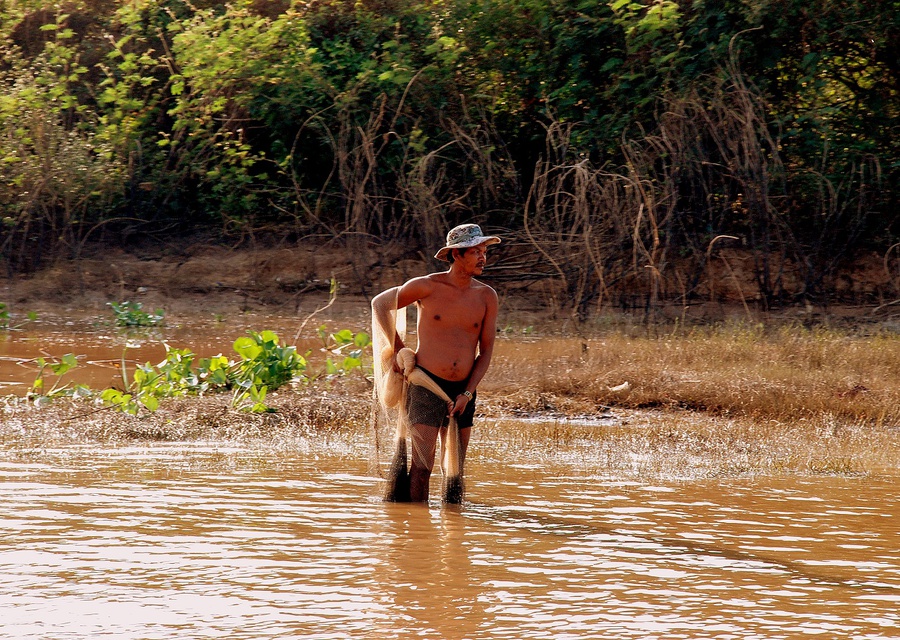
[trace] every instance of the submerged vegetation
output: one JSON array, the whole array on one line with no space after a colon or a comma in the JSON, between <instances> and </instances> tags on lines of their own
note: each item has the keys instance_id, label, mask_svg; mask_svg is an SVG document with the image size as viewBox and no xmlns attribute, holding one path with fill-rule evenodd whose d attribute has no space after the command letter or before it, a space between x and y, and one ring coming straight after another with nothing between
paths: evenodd
<instances>
[{"instance_id":1,"label":"submerged vegetation","mask_svg":"<svg viewBox=\"0 0 900 640\"><path fill-rule=\"evenodd\" d=\"M143 303L135 302L125 301L120 303L113 302L108 303L114 313L116 325L122 327L155 327L164 324L165 313L161 308L153 312L143 311Z\"/></svg>"},{"instance_id":2,"label":"submerged vegetation","mask_svg":"<svg viewBox=\"0 0 900 640\"><path fill-rule=\"evenodd\" d=\"M161 400L186 396L196 396L231 391L231 407L256 414L274 411L266 402L267 393L288 384L307 385L322 377L345 376L363 368L362 351L371 344L366 332L353 333L349 329L330 334L321 326L318 333L323 340L323 350L329 353L321 372L313 371L308 362L309 353L300 355L294 346L285 346L277 334L267 330L260 332L250 331L248 336L239 338L233 344L233 350L239 355L239 359L230 359L223 355L199 359L191 350L174 348L166 344L166 359L155 365L148 363L136 366L129 383L124 352L122 358L122 389L109 388L99 393L102 403L135 416L143 409L153 412L158 409ZM50 395L43 393L43 366L32 393L43 399ZM60 372L53 368L54 374L60 376L76 365L74 357L70 354L62 359L67 368ZM85 395L87 390L77 385L73 391ZM336 354L342 355L337 364L334 358ZM347 346L355 348L343 355Z\"/></svg>"}]
</instances>

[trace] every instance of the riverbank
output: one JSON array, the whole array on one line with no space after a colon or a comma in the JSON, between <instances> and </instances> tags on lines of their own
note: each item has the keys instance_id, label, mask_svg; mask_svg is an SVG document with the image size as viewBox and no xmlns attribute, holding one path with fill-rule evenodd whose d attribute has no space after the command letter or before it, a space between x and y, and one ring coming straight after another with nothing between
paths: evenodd
<instances>
[{"instance_id":1,"label":"riverbank","mask_svg":"<svg viewBox=\"0 0 900 640\"><path fill-rule=\"evenodd\" d=\"M314 311L328 298L332 281L338 284L338 296L332 310L345 315L365 315L372 295L412 277L446 267L424 255L383 255L374 250L355 251L326 240L287 245L270 242L236 249L197 237L125 250L107 245L90 248L80 260L61 261L39 272L0 279L0 301L21 318L30 311L62 315L105 312L108 301L130 301L165 310L169 315L206 313L219 315L252 312L304 315ZM648 307L645 291L636 290L616 303L609 302L578 320L566 302L568 294L552 273L521 272L522 264L534 264L535 249L512 241L498 247L482 279L496 288L500 296L501 325L515 327L540 325L547 331L593 333L612 327L698 325L734 321L745 323L821 325L851 328L858 326L900 330L900 301L890 295L897 288L878 255L864 256L841 280L843 301L820 305L801 297L796 304L764 309L754 293L753 261L738 252L728 254L729 271L716 274L717 289L684 299L682 285L668 287L679 292Z\"/></svg>"},{"instance_id":2,"label":"riverbank","mask_svg":"<svg viewBox=\"0 0 900 640\"><path fill-rule=\"evenodd\" d=\"M667 408L655 410L614 407L593 410L570 397L542 394L543 409L522 404L515 408L517 393L501 393L495 388L482 394L477 422L472 438L470 458L475 463L515 456L552 468L576 465L581 473L622 478L675 480L680 479L827 475L852 476L892 475L900 465L900 426L839 421L825 415L797 421L762 420ZM75 448L153 446L177 442L203 442L224 452L234 447L283 455L304 454L324 448L334 454L369 460L372 475L383 474L392 454L393 433L389 425L381 425L376 434L370 421L370 395L362 385L343 382L327 388L283 389L267 397L274 413L252 414L234 410L225 396L165 400L156 412L127 416L91 402L62 399L40 408L19 398L7 397L0 406L0 457L11 463L35 463Z\"/></svg>"},{"instance_id":3,"label":"riverbank","mask_svg":"<svg viewBox=\"0 0 900 640\"><path fill-rule=\"evenodd\" d=\"M500 286L502 310L494 363L481 388L481 433L492 441L533 448L536 456L556 446L562 455L573 442L586 452L603 451L609 472L720 475L768 473L873 473L900 465L900 336L888 315L873 316L872 308L847 310L839 316L802 308L784 309L779 317L748 317L742 305L722 309L721 320L704 322L686 314L650 324L633 315L608 312L581 324L545 304L540 296ZM171 255L144 256L115 252L5 283L0 300L8 304L9 324L25 323L24 329L6 335L22 348L20 359L45 354L50 335L60 353L76 344L82 359L109 363L107 377L91 386L122 383L116 364L129 342L112 326L109 302L130 300L165 311L166 327L143 342L175 341L177 347L199 350L191 341L202 337L206 351L227 353L234 338L248 330L274 329L286 342L315 351L315 326L362 331L368 326L368 302L360 286L374 292L426 269L425 262L395 263L371 274L368 284L350 277L345 257L308 248L241 251L199 246ZM2 430L7 449L26 453L54 443L199 440L260 442L262 446L295 447L307 437L336 437L350 443L368 441L370 390L365 380L355 378L278 391L266 400L276 412L255 416L231 409L228 397L165 399L157 412L126 417L88 401L57 400L39 411L20 398L6 398ZM328 303L331 276L344 283L331 307L318 312ZM39 332L28 333L27 312L37 312ZM128 347L130 359L139 357L134 347Z\"/></svg>"}]
</instances>

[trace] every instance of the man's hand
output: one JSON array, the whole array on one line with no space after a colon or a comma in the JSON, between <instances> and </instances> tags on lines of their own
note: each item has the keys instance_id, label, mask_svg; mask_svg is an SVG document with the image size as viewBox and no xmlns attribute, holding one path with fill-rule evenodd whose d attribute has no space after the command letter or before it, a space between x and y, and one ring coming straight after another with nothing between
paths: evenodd
<instances>
[{"instance_id":1,"label":"man's hand","mask_svg":"<svg viewBox=\"0 0 900 640\"><path fill-rule=\"evenodd\" d=\"M405 376L409 375L416 366L416 357L414 352L410 349L403 347L395 354L392 360L392 365L394 372L399 373Z\"/></svg>"},{"instance_id":2,"label":"man's hand","mask_svg":"<svg viewBox=\"0 0 900 640\"><path fill-rule=\"evenodd\" d=\"M462 394L460 394L454 402L449 403L449 415L453 416L462 414L466 407L469 401L468 397Z\"/></svg>"}]
</instances>

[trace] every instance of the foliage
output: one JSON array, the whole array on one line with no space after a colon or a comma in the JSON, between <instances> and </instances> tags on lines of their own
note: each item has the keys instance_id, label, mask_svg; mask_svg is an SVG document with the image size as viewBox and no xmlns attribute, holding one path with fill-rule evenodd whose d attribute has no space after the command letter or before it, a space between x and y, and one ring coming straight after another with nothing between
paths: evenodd
<instances>
[{"instance_id":1,"label":"foliage","mask_svg":"<svg viewBox=\"0 0 900 640\"><path fill-rule=\"evenodd\" d=\"M44 404L55 398L64 396L85 397L90 396L90 390L83 385L77 385L63 384L62 380L66 374L77 366L77 360L74 354L69 353L59 358L46 357L39 357L35 361L38 366L38 371L27 397L39 405ZM55 378L52 385L48 385L47 377L49 374Z\"/></svg>"},{"instance_id":2,"label":"foliage","mask_svg":"<svg viewBox=\"0 0 900 640\"><path fill-rule=\"evenodd\" d=\"M115 318L116 325L122 327L154 327L162 325L164 322L165 313L162 309L158 309L154 312L144 311L142 303L136 302L125 301L120 303L111 302L107 304L112 308Z\"/></svg>"},{"instance_id":3,"label":"foliage","mask_svg":"<svg viewBox=\"0 0 900 640\"><path fill-rule=\"evenodd\" d=\"M307 369L307 361L305 357L298 354L294 346L281 346L277 335L269 330L258 333L251 332L248 337L238 338L234 344L234 349L241 357L241 361L233 365L233 379L228 381L234 389L233 406L244 407L253 412L268 411L264 402L267 391L276 389L289 381L303 377Z\"/></svg>"},{"instance_id":4,"label":"foliage","mask_svg":"<svg viewBox=\"0 0 900 640\"><path fill-rule=\"evenodd\" d=\"M361 332L354 334L350 329L345 329L338 332L329 334L323 324L317 329L317 333L323 345L322 349L330 355L326 358L325 371L326 375L345 375L355 370L362 370L362 355L365 348L371 347L371 338L367 333Z\"/></svg>"},{"instance_id":5,"label":"foliage","mask_svg":"<svg viewBox=\"0 0 900 640\"><path fill-rule=\"evenodd\" d=\"M720 235L735 236L750 254L762 305L786 300L828 298L841 265L862 251L885 251L898 240L900 15L893 0L859 2L704 0L381 0L291 2L141 0L125 3L68 2L65 12L28 1L0 7L0 210L0 256L9 272L27 272L59 258L78 257L87 242L165 225L174 231L202 227L245 237L263 228L301 236L324 234L350 245L358 262L373 243L386 253L412 252L439 244L448 226L468 219L507 229L519 241L546 229L582 259L580 265L547 269L538 245L522 265L535 279L562 278L572 305L583 315L593 305L642 293L642 305L709 295L709 244ZM799 272L797 285L788 286L782 273L786 260ZM688 261L675 270L674 255Z\"/></svg>"},{"instance_id":6,"label":"foliage","mask_svg":"<svg viewBox=\"0 0 900 640\"><path fill-rule=\"evenodd\" d=\"M339 354L352 345L356 347L337 366L328 357L323 373L316 373L309 368L308 355L297 354L296 347L284 345L273 331L249 332L247 336L237 338L232 346L239 358L230 359L222 355L199 359L188 349L176 349L166 344L166 358L157 365L146 363L135 368L131 383L124 379L124 389L105 389L101 395L101 401L126 413L137 414L143 408L155 412L161 399L221 392L232 392L232 407L256 413L272 411L265 402L267 393L290 383L308 384L320 377L343 376L362 369L362 353L371 343L366 333L353 334L349 329L330 335L320 329L324 342L323 348L331 354Z\"/></svg>"},{"instance_id":7,"label":"foliage","mask_svg":"<svg viewBox=\"0 0 900 640\"><path fill-rule=\"evenodd\" d=\"M0 205L3 211L0 257L11 269L25 271L38 267L45 258L78 256L85 241L121 201L124 167L121 156L98 133L101 114L84 101L91 69L82 62L85 53L67 13L39 12L45 21L39 28L44 37L41 48L30 58L22 57L15 47L0 45L0 52L6 63L0 67L0 128L4 133L0 138Z\"/></svg>"},{"instance_id":8,"label":"foliage","mask_svg":"<svg viewBox=\"0 0 900 640\"><path fill-rule=\"evenodd\" d=\"M20 328L29 322L35 321L38 317L36 312L31 311L26 314L26 320L23 321L17 324L12 324L11 320L12 318L7 304L0 301L0 331L4 331L15 330Z\"/></svg>"},{"instance_id":9,"label":"foliage","mask_svg":"<svg viewBox=\"0 0 900 640\"><path fill-rule=\"evenodd\" d=\"M232 393L232 407L243 411L262 413L274 411L266 403L267 393L289 384L305 385L363 372L364 352L372 346L368 333L345 330L329 334L323 325L318 331L326 357L321 369L314 370L310 365L308 351L304 356L298 353L295 346L284 345L276 333L266 330L260 332L248 331L248 335L234 340L235 359L220 354L212 357L199 358L191 350L175 348L165 343L166 358L157 364L146 363L135 366L129 381L125 349L121 359L122 388L107 388L98 393L83 385L64 383L64 377L78 365L75 354L67 354L59 358L41 357L35 360L38 370L27 397L40 405L62 396L86 398L97 397L106 406L135 416L143 410L156 412L162 399L227 392Z\"/></svg>"}]
</instances>

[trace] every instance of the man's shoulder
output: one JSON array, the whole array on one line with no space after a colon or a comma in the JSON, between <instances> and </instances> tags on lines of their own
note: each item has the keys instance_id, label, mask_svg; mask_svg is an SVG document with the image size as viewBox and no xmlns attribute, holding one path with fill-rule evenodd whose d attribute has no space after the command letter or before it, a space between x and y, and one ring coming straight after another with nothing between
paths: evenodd
<instances>
[{"instance_id":1,"label":"man's shoulder","mask_svg":"<svg viewBox=\"0 0 900 640\"><path fill-rule=\"evenodd\" d=\"M401 288L401 295L411 298L405 304L432 295L441 282L439 273L435 273L412 278L404 283Z\"/></svg>"},{"instance_id":2,"label":"man's shoulder","mask_svg":"<svg viewBox=\"0 0 900 640\"><path fill-rule=\"evenodd\" d=\"M472 278L472 284L473 288L476 288L492 292L496 291L489 285L479 280Z\"/></svg>"},{"instance_id":3,"label":"man's shoulder","mask_svg":"<svg viewBox=\"0 0 900 640\"><path fill-rule=\"evenodd\" d=\"M410 282L414 282L419 287L431 291L440 286L441 285L449 284L446 272L436 272L410 279Z\"/></svg>"},{"instance_id":4,"label":"man's shoulder","mask_svg":"<svg viewBox=\"0 0 900 640\"><path fill-rule=\"evenodd\" d=\"M430 274L414 277L406 281L405 285L420 286L424 285L428 286L440 281L441 273L432 273Z\"/></svg>"},{"instance_id":5,"label":"man's shoulder","mask_svg":"<svg viewBox=\"0 0 900 640\"><path fill-rule=\"evenodd\" d=\"M472 288L477 290L481 294L493 299L497 299L497 294L495 290L490 286L485 283L475 279L472 279Z\"/></svg>"}]
</instances>

